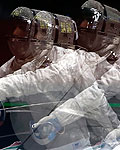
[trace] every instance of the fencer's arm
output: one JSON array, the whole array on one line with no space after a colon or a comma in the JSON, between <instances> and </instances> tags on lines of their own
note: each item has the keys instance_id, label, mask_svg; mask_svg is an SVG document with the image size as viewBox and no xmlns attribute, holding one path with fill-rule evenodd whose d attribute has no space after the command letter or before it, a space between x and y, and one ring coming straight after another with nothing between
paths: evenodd
<instances>
[{"instance_id":1,"label":"fencer's arm","mask_svg":"<svg viewBox=\"0 0 120 150\"><path fill-rule=\"evenodd\" d=\"M87 113L91 112L96 109L100 107L102 107L107 104L107 101L106 96L109 97L111 97L115 95L120 92L120 73L118 69L117 70L117 65L115 65L107 72L102 76L100 80L96 81L92 86L86 89L75 97L75 98L70 99L56 109L51 115L55 116L60 122L62 126L64 126L73 122L79 119L85 115ZM114 114L111 115L115 116Z\"/></svg>"},{"instance_id":2,"label":"fencer's arm","mask_svg":"<svg viewBox=\"0 0 120 150\"><path fill-rule=\"evenodd\" d=\"M120 93L120 63L116 62L118 63L115 63L111 69L102 76L101 75L101 79L97 81L98 87L103 90L105 95L107 98L108 99L109 99L119 93Z\"/></svg>"},{"instance_id":3,"label":"fencer's arm","mask_svg":"<svg viewBox=\"0 0 120 150\"><path fill-rule=\"evenodd\" d=\"M50 114L54 116L58 119L62 126L64 126L73 122L81 118L82 117L84 117L86 113L90 112L99 107L100 107L105 100L106 102L106 97L105 99L104 94L101 89L98 88L97 85L94 84L94 85L86 89L79 94L74 98L72 98L68 100L60 106L59 107L55 109L55 111Z\"/></svg>"},{"instance_id":4,"label":"fencer's arm","mask_svg":"<svg viewBox=\"0 0 120 150\"><path fill-rule=\"evenodd\" d=\"M72 86L74 82L74 79L71 73L71 72L74 67L74 71L77 72L78 67L76 63L76 58L74 54L70 54L66 56L65 55L65 59L61 59L59 62L48 67L43 69L39 69L34 72L30 71L24 74L12 75L4 77L0 79L0 100L5 100L6 98L15 97L26 96L31 94L35 94L39 92L43 93L51 91L60 91L67 88L67 86ZM68 62L72 62L69 66ZM76 67L76 71L75 69Z\"/></svg>"}]
</instances>

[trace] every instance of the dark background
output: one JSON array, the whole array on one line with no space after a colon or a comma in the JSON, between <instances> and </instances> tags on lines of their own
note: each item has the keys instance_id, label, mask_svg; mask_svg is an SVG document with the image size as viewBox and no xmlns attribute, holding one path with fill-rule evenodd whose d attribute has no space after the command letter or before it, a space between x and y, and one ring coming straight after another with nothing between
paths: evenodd
<instances>
[{"instance_id":1,"label":"dark background","mask_svg":"<svg viewBox=\"0 0 120 150\"><path fill-rule=\"evenodd\" d=\"M0 66L10 59L12 56L12 55L9 50L6 39L4 38L3 37L6 32L7 32L6 27L5 21L9 16L10 14L16 7L23 6L35 9L44 10L54 13L70 16L74 18L75 17L79 17L79 11L80 7L86 0L64 0L0 0ZM17 140L16 137L1 138L1 136L2 136L14 133L13 132L10 123L9 115L7 115L6 121L2 127L0 127L0 148L4 147L10 144L16 140ZM103 3L119 10L120 12L120 9L119 0L113 0L115 1L107 0L100 0L98 1Z\"/></svg>"},{"instance_id":2,"label":"dark background","mask_svg":"<svg viewBox=\"0 0 120 150\"><path fill-rule=\"evenodd\" d=\"M74 18L75 17L79 17L79 11L80 7L86 0L51 0L0 0L0 35L2 35L6 32L4 20L7 19L10 14L16 7L23 6L35 9L44 10L49 11L53 13L58 13L58 14L70 16ZM4 63L10 58L12 54L9 52L7 44L5 40L6 39L4 39L0 37L0 66ZM117 0L100 0L98 1L102 3L118 9L119 11L120 9L119 1Z\"/></svg>"},{"instance_id":3,"label":"dark background","mask_svg":"<svg viewBox=\"0 0 120 150\"><path fill-rule=\"evenodd\" d=\"M0 18L6 18L12 10L19 6L24 6L32 8L34 8L42 10L46 10L51 12L67 15L72 14L75 12L73 11L79 10L80 6L87 0L78 0L80 1L74 0L1 0L0 3ZM107 0L99 0L99 2L103 2L102 3L118 9L120 9L119 2L118 0L112 0L114 1L110 0L111 1ZM79 15L79 14L75 14L78 15ZM79 13L79 11L77 12Z\"/></svg>"},{"instance_id":4,"label":"dark background","mask_svg":"<svg viewBox=\"0 0 120 150\"><path fill-rule=\"evenodd\" d=\"M35 9L44 10L49 11L53 13L58 13L58 14L70 16L74 18L75 17L79 17L80 9L80 7L86 0L51 0L0 0L0 66L4 63L10 58L12 54L9 52L7 44L5 40L1 35L4 35L5 32L7 32L6 28L5 30L6 23L5 25L4 20L6 20L10 14L16 7L23 6ZM110 1L106 0L100 0L98 1L102 3L118 9L119 11L120 9L119 1L117 0Z\"/></svg>"}]
</instances>

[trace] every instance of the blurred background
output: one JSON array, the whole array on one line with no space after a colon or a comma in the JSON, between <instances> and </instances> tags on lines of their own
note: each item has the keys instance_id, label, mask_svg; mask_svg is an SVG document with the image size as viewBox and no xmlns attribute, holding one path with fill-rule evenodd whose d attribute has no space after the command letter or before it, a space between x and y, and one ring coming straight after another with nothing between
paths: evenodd
<instances>
[{"instance_id":1,"label":"blurred background","mask_svg":"<svg viewBox=\"0 0 120 150\"><path fill-rule=\"evenodd\" d=\"M5 33L7 32L6 27L5 20L7 20L11 12L17 7L21 6L30 7L28 8L43 10L63 15L74 17L79 17L79 12L81 5L87 0L79 0L79 3L78 0L36 0L0 0L0 66L10 59L12 56L8 48L7 42L5 38L3 38ZM14 142L14 141L18 139L14 136L4 137L7 135L14 134L13 130L12 129L10 121L9 114L8 114L4 124L1 128L0 126L0 149L3 147L7 146ZM113 0L100 0L98 1L102 3L108 5L111 7L118 9L120 12L120 8L119 1L117 0L111 1Z\"/></svg>"}]
</instances>

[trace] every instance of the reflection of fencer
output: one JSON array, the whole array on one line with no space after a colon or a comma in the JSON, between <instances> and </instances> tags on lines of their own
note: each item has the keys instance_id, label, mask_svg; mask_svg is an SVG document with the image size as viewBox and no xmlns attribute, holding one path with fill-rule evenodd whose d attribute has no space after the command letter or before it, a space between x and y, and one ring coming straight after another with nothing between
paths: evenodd
<instances>
[{"instance_id":1,"label":"reflection of fencer","mask_svg":"<svg viewBox=\"0 0 120 150\"><path fill-rule=\"evenodd\" d=\"M112 52L110 57L110 58L107 59L113 63L113 59L115 62L116 60L115 54L117 54L116 47L115 45L118 45L119 37L119 31L120 23L119 19L120 13L117 9L113 8L112 8L97 1L93 0L87 0L81 7L81 13L80 17L76 18L75 19L78 29L78 37L77 44L84 47L89 51L93 51L97 53L101 56L103 56L111 52L107 49L108 45L112 45L113 41L117 44L114 45L115 48L114 49L112 48L113 53ZM117 40L117 42L114 41ZM113 57L112 55L113 54Z\"/></svg>"},{"instance_id":2,"label":"reflection of fencer","mask_svg":"<svg viewBox=\"0 0 120 150\"><path fill-rule=\"evenodd\" d=\"M41 47L42 45L41 43L34 39L34 41L30 40L34 37L30 37L30 32L34 32L30 30L31 24L34 14L35 14L39 11L37 10L30 10L29 8L23 7L17 7L11 14L9 24L9 31L7 35L8 41L9 46L10 50L13 54L14 55L10 60L0 67L0 76L1 78L5 76L9 75L13 73L17 75L18 74L22 74L27 72L28 71L34 71L38 68L42 67L43 68L47 66L52 62L50 61L54 62L56 61L64 55L64 54L69 53L73 50L63 48L58 46L53 46L52 43L49 43L45 48L45 41L43 47ZM49 59L47 56L48 52L50 52ZM0 121L2 122L4 117L2 117ZM34 28L31 29L34 30Z\"/></svg>"},{"instance_id":3,"label":"reflection of fencer","mask_svg":"<svg viewBox=\"0 0 120 150\"><path fill-rule=\"evenodd\" d=\"M11 102L18 101L22 101L24 98L29 104L36 103L48 103L49 105L45 106L44 105L40 106L38 110L39 114L37 119L33 117L36 122L41 118L49 114L51 110L55 107L54 103L58 103L60 105L64 100L64 102L69 99L79 97L79 93L83 90L91 85L96 79L96 78L100 78L101 74L105 73L112 66L108 62L104 61L104 62L100 61L103 60L97 54L85 52L84 50L78 50L74 52L68 49L70 53L64 55L61 59L57 60L57 63L49 64L46 68L31 70L23 74L19 74L13 73L15 74L0 79L0 86L1 100L5 101L6 99ZM39 137L39 133L33 134L36 136L35 139L40 145L42 140L43 144L46 144L46 148L64 149L82 149L90 144L89 141L89 136L88 131L86 127L86 121L83 114L79 114L82 116L78 121L74 121L79 113L70 109L74 118L64 118L64 114L62 117L62 113L58 114L59 115L61 114L62 119L60 120L56 114L53 118L54 112L49 118L49 116L45 119L40 120L39 124L43 124L39 130L41 134ZM112 130L114 126L118 126L119 122L116 117L116 114L114 114L107 104L106 100L104 98L105 106L99 110L100 112L104 110L105 114L105 118L100 117L98 120L105 127L107 133ZM39 148L39 144L37 147L32 143L25 143L25 148L31 150L35 149ZM102 68L95 78L96 71L99 67ZM81 98L81 107L83 107L83 113L84 111L84 102L82 105L84 98L83 96L83 100ZM93 92L94 96L99 96L101 99L101 94L96 95L94 89ZM68 107L69 106L75 107L74 103L69 103ZM111 116L109 118L108 111L108 107ZM36 128L38 124L36 124L31 127ZM65 125L65 131L64 128L61 132L61 126L64 127ZM52 129L53 132L50 133L48 129ZM68 124L64 124L64 121L69 121L66 123ZM115 120L112 122L113 115ZM50 101L52 103L54 105L50 105ZM95 105L89 105L93 107L97 105ZM65 109L66 113L70 113ZM58 47L58 50L63 49ZM98 116L100 116L98 110ZM87 106L88 111L90 111ZM56 120L56 115L58 118ZM37 15L39 16L39 12ZM96 111L93 112L96 113ZM26 120L27 123L27 117Z\"/></svg>"},{"instance_id":4,"label":"reflection of fencer","mask_svg":"<svg viewBox=\"0 0 120 150\"><path fill-rule=\"evenodd\" d=\"M106 54L110 54L109 57L108 61L112 61L110 62L113 63L119 58L116 58L115 52L117 53L119 49L118 50L119 41L119 37L115 37L114 35L113 39L112 37L110 42L110 37L105 39L105 37L102 39L100 39L104 42L100 42L100 40L98 45L98 42L95 46L97 46L98 49L94 49L95 52L102 56L104 56ZM36 128L34 129L38 128L36 135L37 133L38 135L39 130L41 131L43 128L43 124L45 124L46 131L48 128L48 132L47 135L49 138L50 134L52 134L54 133L49 131L51 131L49 124L53 124L54 128L56 125L53 123L55 123L57 119L57 124L59 121L60 120L55 117L57 116L51 115L50 117L46 117L44 118L34 125L33 124L33 129ZM71 112L69 112L73 110L71 108L67 110L66 106L64 111L63 116L61 115L62 109L61 109L62 107L61 106L57 113L56 112L59 117L61 118L60 123L61 126L61 122L65 120L66 124L63 123L63 126L72 122L72 121L76 120L75 117L76 113L77 115L76 111ZM102 124L103 122L102 117L99 115L103 115L106 111L106 114L109 114L109 112L112 112L111 108L108 110L102 112L97 114L96 112L99 110L100 111L105 110L106 106L108 105L106 100L105 99L107 98L104 98L104 103L102 104L100 104L101 108L99 108L97 107L96 111L91 112L95 115L92 115L99 118L95 119L96 120L98 119L100 124ZM89 48L93 48L94 45L89 45L88 41L87 39L86 41L86 35L88 34L86 34L82 35L81 36L82 40L87 43L83 46L87 46L85 45L88 44ZM111 131L110 127L106 126L110 123L107 122L107 120L104 120L104 124L105 126L103 127L106 131L106 127L108 130L106 133L106 134L110 132ZM82 22L81 27L83 28L88 27L87 21L85 21L84 24ZM70 118L68 117L69 115L64 118L64 113L70 113L72 117ZM114 120L112 117L112 115L105 115L110 117L108 117L113 124ZM99 44L103 43L102 48L99 47ZM85 109L88 109L90 111L88 108L91 106L89 102L88 104L88 107ZM89 39L93 42L91 37L91 38L88 36L87 37ZM56 130L54 134L56 134L56 132L59 132L56 127ZM71 102L70 106L74 108L72 104L74 104ZM35 135L34 139L35 137L41 144L41 140L39 141ZM80 98L81 102L81 107L83 102ZM83 116L84 115L79 113L79 115ZM66 105L69 107L68 102ZM84 33L85 30L84 29L82 33ZM84 40L83 37L84 36L85 38ZM80 40L79 44L81 42ZM107 43L108 41L109 43L109 44ZM114 57L114 58L111 57L115 56ZM96 91L98 90L99 91L97 88ZM95 90L91 91L94 92L94 91ZM70 119L70 122L68 120ZM42 133L42 132L39 133L43 134ZM90 32L89 35L91 34ZM94 95L95 97L95 92ZM89 117L91 118L90 115ZM119 125L119 120L118 123ZM104 136L105 138L105 133ZM103 8L102 6L101 8ZM99 103L97 104L99 105Z\"/></svg>"},{"instance_id":5,"label":"reflection of fencer","mask_svg":"<svg viewBox=\"0 0 120 150\"><path fill-rule=\"evenodd\" d=\"M14 38L11 40L16 40L14 39L15 35L19 34L25 36L25 32L26 33L22 28L23 27L19 28L22 24L23 21L23 25L26 22L27 25L27 20L32 21L34 14L33 16L33 12L35 13L39 12L37 10L33 10L33 11L26 7L20 7L14 10L14 14L15 14L15 12L18 17L20 17L19 20L22 20L19 22L21 25L17 27L18 24L17 23L15 28L14 24L9 21L9 27L10 27L14 30L12 30L9 28L11 30L6 31L9 32L11 31L11 38ZM21 68L22 65L26 63L26 62L30 60L28 59L27 61L28 56L24 55L25 57L24 59L20 59L20 55L16 55L18 54L17 51L17 46L16 48L17 44L13 49L9 44L10 48L9 46L10 51L16 56L13 57L7 62L0 67L0 78L1 78L7 75L11 74L17 70ZM3 110L2 118L0 118L0 123L1 125L4 121L5 119L5 115ZM15 15L12 14L11 17L11 19L15 17ZM3 108L3 106L0 106L0 108ZM16 16L16 20L17 20L17 18ZM13 35L12 33L13 31ZM23 70L22 68L21 70ZM10 36L10 33L9 34ZM27 48L26 49L27 51ZM30 51L30 48L29 49Z\"/></svg>"},{"instance_id":6,"label":"reflection of fencer","mask_svg":"<svg viewBox=\"0 0 120 150\"><path fill-rule=\"evenodd\" d=\"M98 73L96 77L100 77L102 73L106 72L111 66L107 61L102 62L103 58L101 58L96 54L91 52L91 53L86 52L79 49L75 51L70 50L71 52L66 54L60 59L55 63L53 63L46 67L47 68L36 69L36 71L29 71L24 74L12 74L0 79L0 94L1 100L5 101L6 99L11 102L18 101L23 101L24 99L30 104L40 103L42 105L38 107L40 108L35 107L34 112L36 109L39 113L39 116L37 113L37 120L35 114L32 114L33 118L36 122L41 118L49 114L51 110L55 107L55 104L59 103L59 105L72 97L74 99L80 92L91 85L96 79L94 75L96 72L96 68L101 66L101 71L96 73ZM77 121L73 120L79 115L72 111L72 114L76 114L69 120L73 121L70 123L68 122L62 132L61 131L62 122L53 118L49 119L49 123L44 124L49 127L58 134L56 136L53 141L52 139L53 131L50 139L48 130L47 129L48 134L44 133L43 131L46 131L46 129L43 125L42 128L45 130L41 131L42 133L42 137L40 137L43 142L48 140L46 147L50 149L73 149L77 148L82 150L85 147L89 145L89 136L88 131L86 127L86 121L84 116ZM117 126L119 123L116 117L116 114L110 110L111 114L111 118L109 121L107 114L103 120L102 124L106 129L107 131L112 130L114 125ZM25 148L31 150L39 148L39 145L36 146L33 142L30 145L29 140L24 144ZM105 110L109 108L109 105L105 106ZM113 124L112 120L113 115L115 119ZM65 118L65 122L70 118ZM26 117L25 121L28 123ZM54 128L51 124L56 126ZM72 104L70 102L68 106ZM55 130L57 126L57 132ZM74 102L72 106L74 107ZM62 115L60 116L64 119ZM59 126L59 121L61 124ZM98 96L101 97L101 95ZM82 102L81 106L82 108ZM39 143L39 137L38 140ZM106 117L106 122L105 120Z\"/></svg>"},{"instance_id":7,"label":"reflection of fencer","mask_svg":"<svg viewBox=\"0 0 120 150\"><path fill-rule=\"evenodd\" d=\"M27 32L25 28L28 26L30 26L30 22L32 21L33 17L33 12L28 8L24 7L20 7L16 9L15 9L11 15L11 23L9 20L10 26L8 27L10 27L8 31L9 31L8 35L9 41L9 48L12 53L13 53L14 57L10 59L10 60L0 67L0 77L2 77L12 73L21 68L21 66L29 61L30 61L31 57L30 59L29 56L31 52L31 48L29 45L28 46L26 41L26 46L24 42L26 36L28 36L29 28L28 28ZM20 39L23 40L24 49L20 49L20 45L22 42L20 43ZM25 51L24 54L22 54L23 52L21 51ZM27 51L28 51L26 55L25 52ZM12 43L14 43L14 47L13 45ZM18 52L18 48L19 46L19 50ZM18 17L19 19L16 18ZM16 41L15 39L16 36ZM24 59L21 58L23 57Z\"/></svg>"},{"instance_id":8,"label":"reflection of fencer","mask_svg":"<svg viewBox=\"0 0 120 150\"><path fill-rule=\"evenodd\" d=\"M39 69L35 71L37 72L32 72L30 71L25 74L19 75L11 75L5 78L0 78L1 85L0 89L1 93L1 100L9 99L11 96L12 98L13 99L9 101L14 101L14 97L15 99L20 101L24 98L26 99L29 104L31 99L33 103L36 103L45 102L49 104L50 101L53 102L59 101L65 94L67 92L69 93L64 97L64 101L76 95L85 88L91 85L95 80L94 76L93 75L93 71L95 71L96 65L94 65L95 60L97 62L99 57L93 53L89 53L82 51L77 50L79 51L75 52L71 52L70 54L66 54L57 64L52 64L48 67L44 69ZM69 147L74 147L78 144L81 148L82 149L87 143L87 139L89 136L86 129L84 129L85 123L85 121L82 117L78 122L74 122L74 117L78 115L78 113L71 118L71 120L73 123L69 125L69 121L68 124L65 128L65 133L63 134L57 134L60 135L56 137L55 140L50 142L48 146L52 149L52 144L54 147L63 146L66 144L69 144L64 148ZM39 113L38 118L40 118L46 115L52 109L50 105L48 105L43 107L43 106L38 109ZM108 124L107 125L108 128L112 128L111 122L107 121ZM93 60L93 65L90 65L88 63L92 64L92 58ZM70 118L65 118L64 122L65 121ZM61 111L60 113L62 118L63 118ZM78 60L83 60L83 65L81 61ZM115 124L117 125L118 124L115 120ZM90 77L87 75L89 73ZM75 104L73 103L72 107ZM87 59L86 61L86 57L88 57ZM27 145L28 147L29 149L29 145ZM97 58L97 60L94 59ZM33 81L35 82L30 82ZM38 94L38 99L37 97ZM44 99L41 98L43 97ZM71 104L70 102L69 105Z\"/></svg>"},{"instance_id":9,"label":"reflection of fencer","mask_svg":"<svg viewBox=\"0 0 120 150\"><path fill-rule=\"evenodd\" d=\"M24 7L18 7L18 8L14 10L11 14L9 22L10 24L7 37L8 37L8 43L10 50L14 56L13 58L3 65L0 69L0 77L2 77L8 74L12 73L21 68L24 73L29 70L35 70L40 67L47 58L46 56L51 55L48 57L57 57L53 59L55 60L54 61L61 57L64 54L69 51L59 47L60 48L59 53L57 46L53 46L53 41L60 45L61 44L73 44L75 38L76 39L77 38L77 34L76 27L74 22L71 18L60 15L54 14L56 15L52 15L51 13L44 11L40 11L39 18L37 15L33 22L33 16L40 10L31 9ZM61 26L56 25L55 22L56 22L58 21ZM70 23L65 24L67 20ZM56 31L59 29L57 28L61 29L61 31ZM53 48L52 52L48 49L52 49ZM56 18L60 18L57 21ZM36 20L40 20L38 21L36 23ZM39 19L36 18L38 17Z\"/></svg>"},{"instance_id":10,"label":"reflection of fencer","mask_svg":"<svg viewBox=\"0 0 120 150\"><path fill-rule=\"evenodd\" d=\"M118 83L120 75L119 68L119 61L117 61L117 63L107 72L102 76L100 80L96 81L93 85L82 92L74 98L72 98L67 101L55 110L50 116L50 118L56 118L62 127L73 122L79 118L80 118L83 116L84 116L88 117L90 112L91 117L95 118L93 119L97 119L96 117L98 113L98 109L99 110L104 107L107 103L106 102L106 96L109 100L109 98L117 94L120 90L120 86ZM105 139L105 142L110 145L115 147L116 141L118 146L119 142L119 139L120 135L118 131L119 131L119 125L118 128L110 132ZM36 125L38 126L38 124L42 124L48 120L49 122L49 116L39 121ZM110 117L112 117L108 110L102 109L103 112L101 114L103 113L104 115L106 114ZM114 118L110 118L113 120L111 120L114 124ZM100 120L98 121L102 123L102 120Z\"/></svg>"},{"instance_id":11,"label":"reflection of fencer","mask_svg":"<svg viewBox=\"0 0 120 150\"><path fill-rule=\"evenodd\" d=\"M112 66L114 67L101 77L101 80L99 80L91 87L85 90L81 93L79 94L75 97L70 99L63 104L59 107L53 112L52 112L50 116L43 118L35 124L32 125L33 131L35 130L34 137L35 141L41 144L46 144L50 142L54 139L55 141L56 136L67 128L68 125L71 124L80 118L86 117L87 118L92 118L93 120L97 120L103 127L103 138L102 136L103 140L107 134L111 131L112 127L115 128L119 125L119 122L116 117L115 118L113 117L115 114L112 110L107 103L106 97L104 97L104 92L107 97L108 98L117 93L119 92L115 90L117 82L114 83L116 84L109 85L109 82L115 81L114 71L117 73L116 77L119 81L119 72L115 66ZM118 52L119 38L120 37L115 37L111 38L111 37L102 36L103 38L100 36L96 39L99 40L93 43L93 38L95 41L96 37L96 36L93 31L93 35L92 33L91 35L92 30L86 34L85 32L85 28L92 28L89 23L92 23L89 21L88 23L85 19L81 24L80 28L83 28L82 32L80 32L79 37L79 43L83 44L82 46L86 47L89 51L89 49L96 52L101 56L107 55L105 54L110 54L109 57L108 61L114 61L110 63L114 63L117 60L116 55L113 59L114 53L112 52ZM103 7L99 7L99 9L104 9ZM82 145L79 149L83 149ZM117 120L117 124L115 123L116 121L114 120ZM103 91L105 90L103 89L107 90L109 91ZM75 144L79 144L79 142ZM104 115L104 120L103 118ZM66 147L67 149L67 144Z\"/></svg>"},{"instance_id":12,"label":"reflection of fencer","mask_svg":"<svg viewBox=\"0 0 120 150\"><path fill-rule=\"evenodd\" d=\"M51 118L53 119L57 119L61 126L64 126L73 122L79 118L80 118L83 116L89 117L89 114L89 112L91 116L90 117L93 117L94 119L98 119L96 117L98 113L98 109L99 110L107 104L106 101L106 97L109 98L118 93L119 93L120 87L118 83L120 74L119 71L119 66L115 64L110 70L101 77L101 80L96 81L93 85L85 90L74 98L71 99L67 101L55 110L50 116L50 119L48 115L48 117L44 118L37 123L36 126L38 126L41 124L43 124L48 121L49 122ZM105 142L111 146L112 147L113 147L119 144L119 139L120 135L118 131L119 131L119 125L118 128L110 132L105 139ZM100 115L109 113L108 114L109 117L112 117L108 110L102 109L103 112ZM114 118L111 118L113 123L114 125ZM102 120L100 120L98 121L102 123Z\"/></svg>"}]
</instances>

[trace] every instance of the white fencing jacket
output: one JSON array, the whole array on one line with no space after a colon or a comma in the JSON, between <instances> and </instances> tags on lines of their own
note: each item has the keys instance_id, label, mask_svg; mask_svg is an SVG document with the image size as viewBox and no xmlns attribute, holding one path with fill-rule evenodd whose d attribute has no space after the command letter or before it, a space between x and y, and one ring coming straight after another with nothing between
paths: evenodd
<instances>
[{"instance_id":1,"label":"white fencing jacket","mask_svg":"<svg viewBox=\"0 0 120 150\"><path fill-rule=\"evenodd\" d=\"M59 107L51 113L57 116L63 126L65 126L65 130L64 134L58 135L53 142L47 145L48 149L59 147L66 145L79 140L85 142L81 142L80 146L81 150L87 145L89 145L89 134L86 123L86 118L97 120L102 126L106 130L106 134L114 128L114 126L119 126L119 122L117 116L108 105L103 93L101 91L105 89L109 85L112 90L116 91L111 84L115 82L114 78L112 71L110 77L103 81L103 85L100 89L96 84L93 86L89 88L91 90L85 89L90 86L105 73L112 67L105 59L100 57L96 54L92 52L86 52L83 50L79 50L75 51L67 49L67 50L55 46L54 49L58 51L62 50L62 55L58 55L58 58L56 54L56 59L48 66L44 68L39 68L34 71L28 67L21 67L21 69L0 79L0 100L4 102L26 102L30 106L26 108L31 112L30 115L24 109L23 113L15 112L11 113L11 117L13 128L16 133L22 132L29 131L29 123L32 119L36 122L50 113L55 107ZM31 150L40 148L31 138L24 144L25 148ZM0 73L5 75L4 73L8 72L9 68L8 68L10 61L0 68ZM115 67L116 75L118 81L119 79L119 72ZM23 142L26 136L17 136ZM112 82L106 86L105 81L109 79ZM94 117L90 113L92 112L93 114L97 113ZM105 117L100 116L101 111ZM72 149L74 146L75 143L71 145ZM86 116L86 112L90 112ZM30 62L26 64L30 65ZM93 110L97 108L97 111Z\"/></svg>"}]
</instances>

